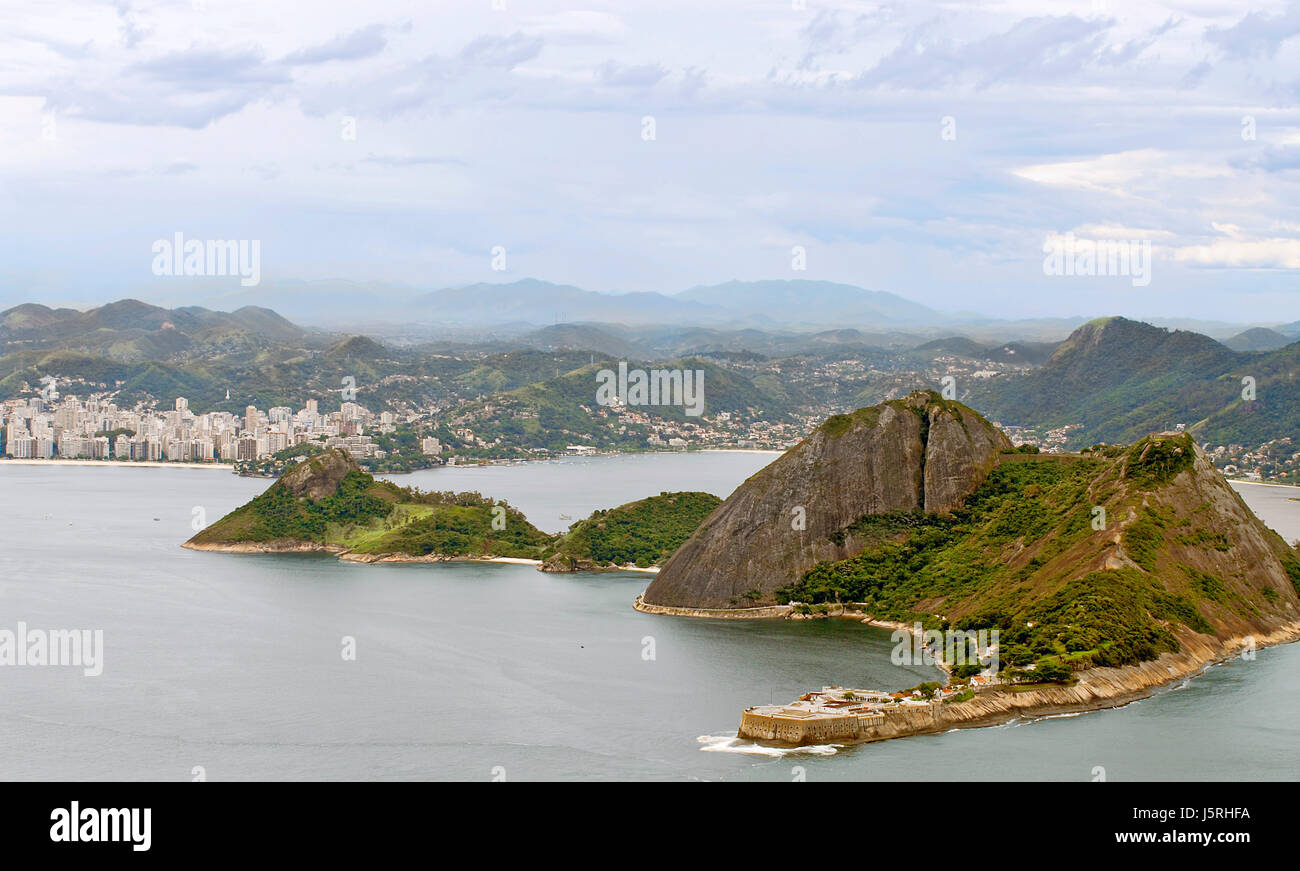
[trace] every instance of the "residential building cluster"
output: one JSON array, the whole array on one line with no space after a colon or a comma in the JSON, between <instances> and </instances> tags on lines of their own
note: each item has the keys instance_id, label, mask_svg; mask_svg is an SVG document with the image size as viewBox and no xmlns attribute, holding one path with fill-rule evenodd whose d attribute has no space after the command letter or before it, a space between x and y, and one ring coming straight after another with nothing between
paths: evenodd
<instances>
[{"instance_id":1,"label":"residential building cluster","mask_svg":"<svg viewBox=\"0 0 1300 871\"><path fill-rule=\"evenodd\" d=\"M76 458L129 461L228 463L259 460L308 441L345 449L355 457L383 459L387 454L374 442L370 432L393 432L398 422L392 411L376 415L355 402L344 402L338 411L321 413L316 400L308 400L301 410L279 405L263 411L249 404L242 415L224 411L195 414L184 397L177 398L172 409L162 410L141 405L131 409L120 408L108 398L96 396L83 400L74 396L9 399L0 404L0 430L4 437L4 455L15 458L28 459ZM427 455L441 451L436 439L425 439L422 448Z\"/></svg>"},{"instance_id":2,"label":"residential building cluster","mask_svg":"<svg viewBox=\"0 0 1300 871\"><path fill-rule=\"evenodd\" d=\"M1016 446L1029 445L1038 447L1043 453L1060 453L1067 452L1067 446L1071 439L1072 433L1083 428L1083 424L1074 424L1052 428L1027 427L1008 425L994 421L994 425L1001 429Z\"/></svg>"},{"instance_id":3,"label":"residential building cluster","mask_svg":"<svg viewBox=\"0 0 1300 871\"><path fill-rule=\"evenodd\" d=\"M1291 437L1281 437L1255 447L1249 447L1238 444L1218 445L1205 444L1203 447L1217 467L1228 477L1264 482L1295 484L1300 483L1300 452Z\"/></svg>"}]
</instances>

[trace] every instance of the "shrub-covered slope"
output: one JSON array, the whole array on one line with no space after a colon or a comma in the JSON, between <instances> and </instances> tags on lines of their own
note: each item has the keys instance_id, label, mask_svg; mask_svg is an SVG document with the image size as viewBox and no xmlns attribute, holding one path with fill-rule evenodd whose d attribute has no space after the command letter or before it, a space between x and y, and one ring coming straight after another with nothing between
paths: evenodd
<instances>
[{"instance_id":1,"label":"shrub-covered slope","mask_svg":"<svg viewBox=\"0 0 1300 871\"><path fill-rule=\"evenodd\" d=\"M553 571L567 571L583 566L612 566L635 565L643 568L660 564L676 550L723 501L717 497L705 492L667 492L608 510L597 510L588 518L573 525L557 544L557 556L546 568Z\"/></svg>"},{"instance_id":2,"label":"shrub-covered slope","mask_svg":"<svg viewBox=\"0 0 1300 871\"><path fill-rule=\"evenodd\" d=\"M260 495L195 535L186 545L201 549L234 549L256 544L271 549L295 549L308 544L366 555L401 554L411 556L496 556L540 559L550 554L554 537L536 528L516 509L476 493L424 492L377 480L362 471L345 451L333 450L312 456L294 467Z\"/></svg>"},{"instance_id":3,"label":"shrub-covered slope","mask_svg":"<svg viewBox=\"0 0 1300 871\"><path fill-rule=\"evenodd\" d=\"M1125 664L1154 658L1194 632L1224 637L1266 633L1299 617L1300 559L1292 548L1256 518L1186 434L1162 434L1146 438L1127 448L1101 447L1076 456L1009 454L962 506L947 515L895 513L864 516L845 532L870 541L856 557L822 563L776 593L776 600L802 602L855 601L879 617L969 628L1000 628L1004 663L1020 666L1040 659L1063 659L1076 667Z\"/></svg>"}]
</instances>

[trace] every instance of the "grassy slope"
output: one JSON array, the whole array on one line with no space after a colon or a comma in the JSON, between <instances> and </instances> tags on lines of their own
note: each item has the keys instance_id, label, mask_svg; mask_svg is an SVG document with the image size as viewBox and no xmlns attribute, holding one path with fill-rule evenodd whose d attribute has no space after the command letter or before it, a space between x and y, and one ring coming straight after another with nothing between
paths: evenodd
<instances>
[{"instance_id":1,"label":"grassy slope","mask_svg":"<svg viewBox=\"0 0 1300 871\"><path fill-rule=\"evenodd\" d=\"M845 532L870 541L863 553L847 561L820 564L777 595L782 601L859 601L880 617L941 625L945 619L958 628L997 627L1002 631L1003 661L1015 665L1052 657L1083 660L1080 664L1113 665L1145 660L1178 647L1177 636L1187 631L1227 635L1286 618L1286 604L1295 602L1300 559L1275 533L1223 526L1224 514L1209 507L1236 498L1216 475L1179 476L1193 467L1193 447L1188 436L1146 438L1129 448L1076 456L1009 454L960 510L949 516L895 514L864 517ZM1279 587L1258 574L1261 557L1279 561L1293 588ZM1094 505L1106 509L1106 526L1093 529Z\"/></svg>"},{"instance_id":2,"label":"grassy slope","mask_svg":"<svg viewBox=\"0 0 1300 871\"><path fill-rule=\"evenodd\" d=\"M418 503L402 505L380 525L372 524L370 529L355 534L344 544L355 552L372 554L399 553L413 555L496 556L539 559L550 554L553 537L535 527L519 512L504 503L496 503L477 494L462 493L424 494ZM504 515L493 513L498 505L505 510ZM503 517L503 522L494 523L495 517Z\"/></svg>"},{"instance_id":3,"label":"grassy slope","mask_svg":"<svg viewBox=\"0 0 1300 871\"><path fill-rule=\"evenodd\" d=\"M426 493L376 480L361 471L349 472L334 494L319 500L295 498L279 480L258 497L201 531L191 540L196 544L263 542L288 540L334 545L365 554L402 553L417 555L540 557L548 555L553 538L530 524L519 511L475 493ZM494 528L494 509L499 504L505 509L503 530Z\"/></svg>"}]
</instances>

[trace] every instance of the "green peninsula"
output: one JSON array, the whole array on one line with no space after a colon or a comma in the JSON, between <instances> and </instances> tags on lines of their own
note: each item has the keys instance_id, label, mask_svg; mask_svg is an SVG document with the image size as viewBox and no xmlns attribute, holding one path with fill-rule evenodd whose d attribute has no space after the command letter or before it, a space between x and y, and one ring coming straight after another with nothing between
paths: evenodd
<instances>
[{"instance_id":1,"label":"green peninsula","mask_svg":"<svg viewBox=\"0 0 1300 871\"><path fill-rule=\"evenodd\" d=\"M511 558L541 560L553 552L554 537L536 528L515 508L477 493L427 492L378 480L361 470L347 452L334 450L315 455L294 466L259 496L199 532L184 545L193 549L239 552L327 551L366 561L390 558Z\"/></svg>"}]
</instances>

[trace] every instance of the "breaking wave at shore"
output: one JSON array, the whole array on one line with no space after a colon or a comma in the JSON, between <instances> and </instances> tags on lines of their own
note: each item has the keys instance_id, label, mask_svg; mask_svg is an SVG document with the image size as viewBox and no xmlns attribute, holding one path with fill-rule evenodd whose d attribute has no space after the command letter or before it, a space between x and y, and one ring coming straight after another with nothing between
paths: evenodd
<instances>
[{"instance_id":1,"label":"breaking wave at shore","mask_svg":"<svg viewBox=\"0 0 1300 871\"><path fill-rule=\"evenodd\" d=\"M759 744L733 734L720 736L699 736L696 741L701 744L700 751L705 752L735 753L779 757L802 754L820 756L832 756L837 754L843 745L813 745L789 747L778 747Z\"/></svg>"}]
</instances>

